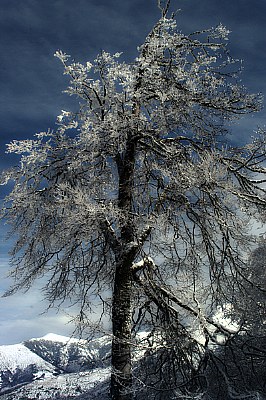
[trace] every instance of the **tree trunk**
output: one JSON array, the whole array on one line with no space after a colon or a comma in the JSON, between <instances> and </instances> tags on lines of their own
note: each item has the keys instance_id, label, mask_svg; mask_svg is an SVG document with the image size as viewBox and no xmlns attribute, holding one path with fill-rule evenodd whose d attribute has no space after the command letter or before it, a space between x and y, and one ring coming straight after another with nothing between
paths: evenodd
<instances>
[{"instance_id":1,"label":"tree trunk","mask_svg":"<svg viewBox=\"0 0 266 400\"><path fill-rule=\"evenodd\" d=\"M132 264L137 252L137 248L134 244L134 228L132 218L133 187L134 177L135 155L136 146L133 139L129 138L124 156L118 155L116 159L119 178L119 183L118 204L125 219L121 230L121 236L120 238L122 249L120 254L116 256L116 266L112 305L112 324L113 330L112 353L111 396L112 400L130 400L133 398L132 391L132 371L131 348L131 324L132 316L131 311L132 271Z\"/></svg>"},{"instance_id":2,"label":"tree trunk","mask_svg":"<svg viewBox=\"0 0 266 400\"><path fill-rule=\"evenodd\" d=\"M114 288L112 308L113 341L112 344L112 365L111 388L111 396L112 400L128 400L132 399L132 376L131 353L131 270L131 262L126 261L118 263L116 270Z\"/></svg>"}]
</instances>

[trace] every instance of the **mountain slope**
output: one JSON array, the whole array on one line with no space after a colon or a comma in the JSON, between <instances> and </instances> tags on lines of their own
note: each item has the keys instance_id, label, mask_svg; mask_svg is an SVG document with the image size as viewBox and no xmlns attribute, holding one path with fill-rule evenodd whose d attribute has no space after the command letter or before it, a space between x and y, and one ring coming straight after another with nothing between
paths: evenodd
<instances>
[{"instance_id":1,"label":"mountain slope","mask_svg":"<svg viewBox=\"0 0 266 400\"><path fill-rule=\"evenodd\" d=\"M53 334L49 334L42 337L28 340L21 344L5 346L0 346L0 390L1 400L8 399L38 399L61 398L76 397L83 393L92 390L99 384L102 390L101 382L105 381L109 377L110 373L108 366L110 355L111 342L109 336L104 336L100 338L89 341L75 339Z\"/></svg>"},{"instance_id":2,"label":"mountain slope","mask_svg":"<svg viewBox=\"0 0 266 400\"><path fill-rule=\"evenodd\" d=\"M43 337L27 340L22 344L6 346L0 346L0 372L2 379L0 383L0 400L53 399L69 399L90 400L99 399L104 400L108 399L108 395L110 379L110 362L111 340L109 336L104 336L89 341L75 339L53 334L48 334ZM139 344L143 342L143 348L133 352L135 361L143 357L147 347L147 340L148 332L143 332L135 339Z\"/></svg>"},{"instance_id":3,"label":"mountain slope","mask_svg":"<svg viewBox=\"0 0 266 400\"><path fill-rule=\"evenodd\" d=\"M0 396L0 400L16 400L21 399L26 400L39 400L58 399L94 400L98 399L103 400L107 400L108 396L110 372L110 368L97 368L90 371L77 373L63 374L56 377L53 377L38 381L33 382L17 389L16 391Z\"/></svg>"},{"instance_id":4,"label":"mountain slope","mask_svg":"<svg viewBox=\"0 0 266 400\"><path fill-rule=\"evenodd\" d=\"M111 342L109 336L104 336L100 338L89 341L85 340L81 340L53 334L50 333L41 338L31 339L23 343L26 347L46 361L50 363L61 370L66 373L90 370L96 367L102 367L106 366L106 359L109 355L111 347Z\"/></svg>"},{"instance_id":5,"label":"mountain slope","mask_svg":"<svg viewBox=\"0 0 266 400\"><path fill-rule=\"evenodd\" d=\"M57 368L44 360L44 359L35 354L22 344L16 344L14 345L0 346L0 394L8 390L13 389L21 385L38 379L45 378L58 374Z\"/></svg>"}]
</instances>

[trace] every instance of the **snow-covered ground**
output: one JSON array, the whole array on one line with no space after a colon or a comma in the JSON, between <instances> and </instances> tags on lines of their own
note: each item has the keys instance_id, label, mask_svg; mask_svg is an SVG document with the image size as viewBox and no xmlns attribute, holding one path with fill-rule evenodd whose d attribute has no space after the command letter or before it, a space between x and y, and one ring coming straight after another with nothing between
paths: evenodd
<instances>
[{"instance_id":1,"label":"snow-covered ground","mask_svg":"<svg viewBox=\"0 0 266 400\"><path fill-rule=\"evenodd\" d=\"M26 399L30 400L37 399L41 400L52 399L79 399L94 400L99 399L104 400L108 398L108 392L110 372L109 368L98 368L86 372L66 374L34 382L20 388L13 392L0 396L1 400L9 400Z\"/></svg>"}]
</instances>

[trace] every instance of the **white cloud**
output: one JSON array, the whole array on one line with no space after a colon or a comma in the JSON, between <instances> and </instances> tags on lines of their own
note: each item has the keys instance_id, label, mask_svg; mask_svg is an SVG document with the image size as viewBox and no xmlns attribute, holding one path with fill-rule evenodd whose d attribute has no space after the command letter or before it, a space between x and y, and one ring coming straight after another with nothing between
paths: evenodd
<instances>
[{"instance_id":1,"label":"white cloud","mask_svg":"<svg viewBox=\"0 0 266 400\"><path fill-rule=\"evenodd\" d=\"M74 329L73 325L67 324L68 320L66 316L62 315L57 315L51 316L45 315L39 316L37 315L34 319L28 318L8 319L0 321L0 345L7 344L13 344L22 342L24 340L29 339L33 337L41 337L45 335L50 332L56 333L62 335L69 336L73 333Z\"/></svg>"},{"instance_id":2,"label":"white cloud","mask_svg":"<svg viewBox=\"0 0 266 400\"><path fill-rule=\"evenodd\" d=\"M34 287L26 293L20 292L14 295L8 297L0 298L0 345L19 343L24 340L45 335L50 332L65 335L71 335L74 330L73 324L68 324L69 319L63 311L59 312L53 308L49 312L45 312L47 304L43 299L41 290L37 287ZM2 281L1 284L1 295L7 289L8 285Z\"/></svg>"}]
</instances>

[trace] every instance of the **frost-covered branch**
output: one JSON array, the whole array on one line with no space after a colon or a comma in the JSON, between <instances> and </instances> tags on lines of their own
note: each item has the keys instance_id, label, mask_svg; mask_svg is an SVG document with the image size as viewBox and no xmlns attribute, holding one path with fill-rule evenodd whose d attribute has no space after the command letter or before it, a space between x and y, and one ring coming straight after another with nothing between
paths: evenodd
<instances>
[{"instance_id":1,"label":"frost-covered branch","mask_svg":"<svg viewBox=\"0 0 266 400\"><path fill-rule=\"evenodd\" d=\"M129 400L133 389L131 345L133 331L145 329L150 331L150 339L159 337L161 345L157 353L151 351L150 358L154 371L146 379L157 391L170 380L172 389L187 395L205 390L208 362L208 351L219 345L226 347L238 334L215 319L216 311L241 299L248 305L248 293L259 286L247 263L248 255L258 238L251 234L253 222L265 224L265 131L260 129L249 145L231 146L227 140L228 127L244 114L260 110L262 101L261 95L249 94L238 79L242 66L228 54L228 31L223 25L187 34L179 32L174 16L168 17L171 2L158 1L162 15L138 50L138 57L129 64L121 60L121 53L112 54L102 51L95 59L84 64L71 61L69 56L60 51L56 52L70 81L67 93L78 98L80 108L74 113L63 109L57 120L56 130L37 134L33 139L10 142L7 153L16 153L21 157L19 166L3 173L1 183L13 182L13 187L2 208L1 215L11 226L11 235L17 235L11 259L15 269L11 274L16 280L12 293L22 287L28 289L36 279L47 277L43 292L51 306L65 301L79 307L79 323L84 323L98 301L102 308L100 314L109 313L113 336L112 359L112 399L120 400L126 387ZM248 331L245 312L236 316L239 328Z\"/></svg>"}]
</instances>

